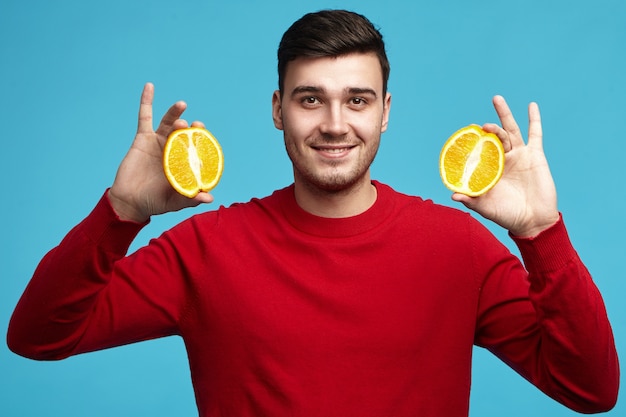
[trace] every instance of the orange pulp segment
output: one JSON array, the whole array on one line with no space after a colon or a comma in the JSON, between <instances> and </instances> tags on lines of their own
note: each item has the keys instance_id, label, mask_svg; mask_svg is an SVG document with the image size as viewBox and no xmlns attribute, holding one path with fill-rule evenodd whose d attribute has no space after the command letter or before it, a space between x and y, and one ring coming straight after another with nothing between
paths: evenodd
<instances>
[{"instance_id":1,"label":"orange pulp segment","mask_svg":"<svg viewBox=\"0 0 626 417\"><path fill-rule=\"evenodd\" d=\"M175 190L186 197L193 198L201 191L207 192L213 189L219 181L223 172L224 160L223 153L220 145L213 135L206 129L197 127L189 127L172 132L166 142L163 154L163 165L165 176Z\"/></svg>"},{"instance_id":2,"label":"orange pulp segment","mask_svg":"<svg viewBox=\"0 0 626 417\"><path fill-rule=\"evenodd\" d=\"M440 174L443 182L450 190L470 196L479 196L490 190L498 181L501 177L504 169L504 150L501 142L495 134L485 132L479 125L469 125L455 132L445 143L440 154L439 163Z\"/></svg>"}]
</instances>

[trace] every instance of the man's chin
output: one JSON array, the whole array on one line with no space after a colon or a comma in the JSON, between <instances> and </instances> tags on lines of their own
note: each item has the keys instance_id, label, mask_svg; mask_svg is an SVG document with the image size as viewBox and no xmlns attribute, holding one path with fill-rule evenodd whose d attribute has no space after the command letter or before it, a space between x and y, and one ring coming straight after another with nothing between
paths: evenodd
<instances>
[{"instance_id":1,"label":"man's chin","mask_svg":"<svg viewBox=\"0 0 626 417\"><path fill-rule=\"evenodd\" d=\"M349 192L358 187L361 182L369 182L369 176L367 179L365 175L334 174L323 177L314 177L304 178L301 180L308 189L316 190L321 193L331 194L335 194Z\"/></svg>"}]
</instances>

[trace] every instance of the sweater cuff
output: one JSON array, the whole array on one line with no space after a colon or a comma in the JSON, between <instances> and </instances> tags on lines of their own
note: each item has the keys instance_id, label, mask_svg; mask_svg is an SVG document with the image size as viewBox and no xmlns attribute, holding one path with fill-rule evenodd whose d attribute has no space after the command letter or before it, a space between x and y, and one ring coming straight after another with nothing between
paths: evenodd
<instances>
[{"instance_id":1,"label":"sweater cuff","mask_svg":"<svg viewBox=\"0 0 626 417\"><path fill-rule=\"evenodd\" d=\"M571 242L563 221L562 215L560 212L558 221L553 225L536 236L528 238L517 237L509 234L519 249L526 268L529 272L548 272L560 269L578 256Z\"/></svg>"},{"instance_id":2,"label":"sweater cuff","mask_svg":"<svg viewBox=\"0 0 626 417\"><path fill-rule=\"evenodd\" d=\"M132 242L137 235L149 222L149 220L143 223L121 220L111 205L108 195L108 188L102 196L97 204L92 211L83 221L80 226L82 232L87 237L101 247L104 251L125 255Z\"/></svg>"}]
</instances>

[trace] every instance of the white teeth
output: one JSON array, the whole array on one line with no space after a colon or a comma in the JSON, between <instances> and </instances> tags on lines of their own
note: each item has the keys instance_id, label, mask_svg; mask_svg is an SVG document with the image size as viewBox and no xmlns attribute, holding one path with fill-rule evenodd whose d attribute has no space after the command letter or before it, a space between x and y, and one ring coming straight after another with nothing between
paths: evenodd
<instances>
[{"instance_id":1,"label":"white teeth","mask_svg":"<svg viewBox=\"0 0 626 417\"><path fill-rule=\"evenodd\" d=\"M330 148L320 147L316 147L317 150L329 153L341 153L349 150L350 148L351 147L339 148Z\"/></svg>"}]
</instances>

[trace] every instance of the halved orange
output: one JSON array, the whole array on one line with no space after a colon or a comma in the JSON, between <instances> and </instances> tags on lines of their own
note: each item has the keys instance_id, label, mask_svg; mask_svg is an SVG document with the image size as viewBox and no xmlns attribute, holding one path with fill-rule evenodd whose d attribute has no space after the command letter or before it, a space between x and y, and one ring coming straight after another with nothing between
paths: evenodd
<instances>
[{"instance_id":1,"label":"halved orange","mask_svg":"<svg viewBox=\"0 0 626 417\"><path fill-rule=\"evenodd\" d=\"M196 127L190 127L172 132L166 142L163 155L163 166L166 177L174 189L181 194L190 198L194 197L201 191L207 192L213 189L219 181L223 172L224 160L222 149L215 137L207 129Z\"/></svg>"},{"instance_id":2,"label":"halved orange","mask_svg":"<svg viewBox=\"0 0 626 417\"><path fill-rule=\"evenodd\" d=\"M504 150L501 142L495 134L485 132L479 125L470 125L456 131L445 143L440 154L439 164L440 174L443 182L450 190L470 196L479 196L490 190L498 181L501 177L504 169Z\"/></svg>"}]
</instances>

